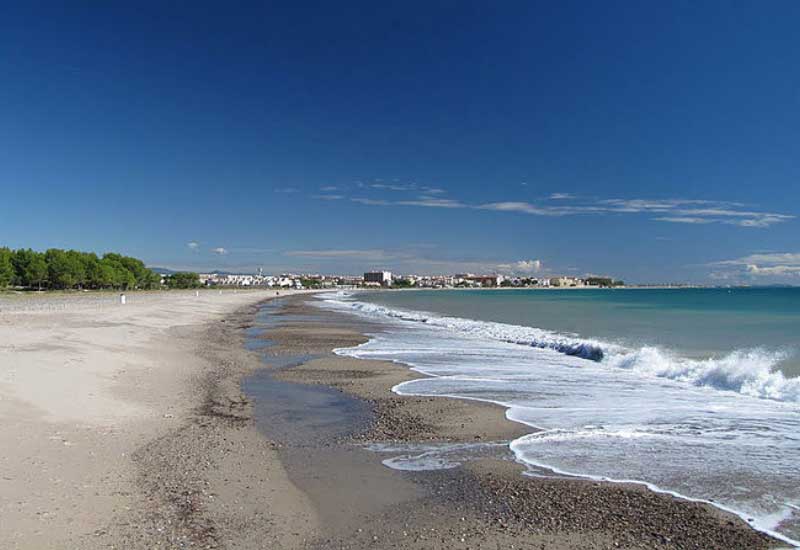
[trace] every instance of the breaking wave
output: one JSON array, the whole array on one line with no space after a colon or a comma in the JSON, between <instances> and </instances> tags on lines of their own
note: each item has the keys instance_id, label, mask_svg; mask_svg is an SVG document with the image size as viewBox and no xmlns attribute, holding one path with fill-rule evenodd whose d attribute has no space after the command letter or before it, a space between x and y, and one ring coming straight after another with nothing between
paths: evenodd
<instances>
[{"instance_id":1,"label":"breaking wave","mask_svg":"<svg viewBox=\"0 0 800 550\"><path fill-rule=\"evenodd\" d=\"M539 328L437 315L432 313L389 308L380 305L352 300L346 293L326 296L323 303L338 309L346 309L367 317L389 319L413 323L424 323L429 327L477 338L485 338L513 344L551 350L597 363L607 368L624 369L645 376L664 378L696 386L734 392L753 397L788 402L800 402L800 377L788 378L775 367L790 356L789 352L754 348L734 351L724 356L705 359L692 359L679 356L661 348L649 346L633 349L612 343L582 338L577 335L558 333Z\"/></svg>"}]
</instances>

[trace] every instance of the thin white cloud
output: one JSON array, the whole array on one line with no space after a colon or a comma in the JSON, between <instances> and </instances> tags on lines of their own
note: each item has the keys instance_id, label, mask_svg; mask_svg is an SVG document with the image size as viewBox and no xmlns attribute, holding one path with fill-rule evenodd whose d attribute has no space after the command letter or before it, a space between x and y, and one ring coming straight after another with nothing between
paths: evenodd
<instances>
[{"instance_id":1,"label":"thin white cloud","mask_svg":"<svg viewBox=\"0 0 800 550\"><path fill-rule=\"evenodd\" d=\"M368 206L414 206L455 209L460 208L466 209L521 213L530 215L554 217L580 215L643 214L655 214L654 221L689 224L719 224L732 225L747 228L764 228L794 219L795 215L741 209L743 205L734 202L687 199L666 199L662 200L640 199L605 199L592 202L580 201L568 194L553 194L550 198L559 200L561 204L555 205L546 204L540 205L524 201L507 201L478 204L468 204L455 199L443 199L424 195L415 200L396 200L355 197L349 200ZM570 200L575 204L563 204Z\"/></svg>"},{"instance_id":2,"label":"thin white cloud","mask_svg":"<svg viewBox=\"0 0 800 550\"><path fill-rule=\"evenodd\" d=\"M785 222L794 218L794 216L775 214L764 214L757 217L749 219L726 221L722 223L729 223L727 224L737 225L741 227L764 228L768 227L771 225Z\"/></svg>"},{"instance_id":3,"label":"thin white cloud","mask_svg":"<svg viewBox=\"0 0 800 550\"><path fill-rule=\"evenodd\" d=\"M335 200L341 200L345 198L345 196L344 195L334 194L319 194L315 195L312 195L312 198L319 200L326 200L330 201Z\"/></svg>"},{"instance_id":4,"label":"thin white cloud","mask_svg":"<svg viewBox=\"0 0 800 550\"><path fill-rule=\"evenodd\" d=\"M439 195L447 193L444 189L437 187L426 185L420 185L414 182L408 183L402 183L396 179L389 183L379 179L366 185L362 182L357 182L357 187L377 190L382 191L401 192L417 192L426 195Z\"/></svg>"},{"instance_id":5,"label":"thin white cloud","mask_svg":"<svg viewBox=\"0 0 800 550\"><path fill-rule=\"evenodd\" d=\"M516 274L524 274L528 275L540 272L542 269L542 261L537 259L538 260L522 260L512 263L502 264L498 264L497 267L499 271L510 272Z\"/></svg>"},{"instance_id":6,"label":"thin white cloud","mask_svg":"<svg viewBox=\"0 0 800 550\"><path fill-rule=\"evenodd\" d=\"M302 257L318 259L353 259L375 261L387 260L393 258L394 256L381 249L346 249L344 250L296 250L286 251L284 255L295 257Z\"/></svg>"},{"instance_id":7,"label":"thin white cloud","mask_svg":"<svg viewBox=\"0 0 800 550\"><path fill-rule=\"evenodd\" d=\"M766 214L760 212L746 211L728 209L716 207L711 207L707 208L703 208L681 209L680 212L689 215L717 217L758 217Z\"/></svg>"},{"instance_id":8,"label":"thin white cloud","mask_svg":"<svg viewBox=\"0 0 800 550\"><path fill-rule=\"evenodd\" d=\"M330 192L339 190L339 187L334 185L327 185L329 186L324 186L320 187L320 191L326 192Z\"/></svg>"},{"instance_id":9,"label":"thin white cloud","mask_svg":"<svg viewBox=\"0 0 800 550\"><path fill-rule=\"evenodd\" d=\"M370 206L388 206L394 204L393 202L386 200L378 199L374 199L359 197L351 198L351 201L357 203Z\"/></svg>"},{"instance_id":10,"label":"thin white cloud","mask_svg":"<svg viewBox=\"0 0 800 550\"><path fill-rule=\"evenodd\" d=\"M751 264L774 265L785 265L800 266L800 252L790 253L771 253L757 253L734 259L715 262L710 265L747 265Z\"/></svg>"},{"instance_id":11,"label":"thin white cloud","mask_svg":"<svg viewBox=\"0 0 800 550\"><path fill-rule=\"evenodd\" d=\"M360 204L371 206L413 206L435 208L467 208L468 206L456 200L422 196L413 200L407 200L393 201L382 199L375 199L363 197L354 197L350 199L353 202Z\"/></svg>"},{"instance_id":12,"label":"thin white cloud","mask_svg":"<svg viewBox=\"0 0 800 550\"><path fill-rule=\"evenodd\" d=\"M705 208L703 209L687 209L679 210L680 213L689 216L700 216L712 218L723 223L727 223L744 227L767 227L772 224L784 222L793 219L794 216L783 214L720 208ZM723 219L725 218L735 218L733 219Z\"/></svg>"},{"instance_id":13,"label":"thin white cloud","mask_svg":"<svg viewBox=\"0 0 800 550\"><path fill-rule=\"evenodd\" d=\"M515 265L516 270L523 273L538 273L542 268L542 264L541 260L524 260L518 261Z\"/></svg>"},{"instance_id":14,"label":"thin white cloud","mask_svg":"<svg viewBox=\"0 0 800 550\"><path fill-rule=\"evenodd\" d=\"M780 265L767 267L763 267L753 264L746 266L746 268L748 273L756 276L775 276L796 275L800 275L800 266L794 266Z\"/></svg>"},{"instance_id":15,"label":"thin white cloud","mask_svg":"<svg viewBox=\"0 0 800 550\"><path fill-rule=\"evenodd\" d=\"M367 186L373 189L395 191L401 192L414 191L418 190L416 184L385 183L384 183L372 183Z\"/></svg>"},{"instance_id":16,"label":"thin white cloud","mask_svg":"<svg viewBox=\"0 0 800 550\"><path fill-rule=\"evenodd\" d=\"M193 251L197 251L199 247L199 243L195 241L189 241L186 246L191 250Z\"/></svg>"},{"instance_id":17,"label":"thin white cloud","mask_svg":"<svg viewBox=\"0 0 800 550\"><path fill-rule=\"evenodd\" d=\"M685 199L623 199L615 198L613 199L605 199L597 201L599 204L608 205L608 207L620 212L651 212L668 211L680 207L695 205L695 206L716 204L717 205L731 203L715 202L705 200Z\"/></svg>"},{"instance_id":18,"label":"thin white cloud","mask_svg":"<svg viewBox=\"0 0 800 550\"><path fill-rule=\"evenodd\" d=\"M546 208L541 208L527 202L512 201L488 203L473 207L480 210L489 210L505 212L516 212L537 215L561 215Z\"/></svg>"},{"instance_id":19,"label":"thin white cloud","mask_svg":"<svg viewBox=\"0 0 800 550\"><path fill-rule=\"evenodd\" d=\"M225 248L221 247L219 247L211 249L211 252L218 255L227 255L229 251Z\"/></svg>"},{"instance_id":20,"label":"thin white cloud","mask_svg":"<svg viewBox=\"0 0 800 550\"><path fill-rule=\"evenodd\" d=\"M708 265L719 267L728 267L739 273L755 277L774 277L778 278L794 276L800 276L800 253L796 252L789 253L757 253L738 258L715 262ZM722 273L730 275L730 272L716 270L712 273L718 277Z\"/></svg>"},{"instance_id":21,"label":"thin white cloud","mask_svg":"<svg viewBox=\"0 0 800 550\"><path fill-rule=\"evenodd\" d=\"M778 223L783 223L796 217L791 215L742 209L745 205L737 202L684 199L651 200L646 199L606 199L598 202L607 206L607 211L611 213L645 213L666 214L652 218L656 221L676 223L701 224L716 223L749 228L765 228Z\"/></svg>"},{"instance_id":22,"label":"thin white cloud","mask_svg":"<svg viewBox=\"0 0 800 550\"><path fill-rule=\"evenodd\" d=\"M395 204L406 206L416 206L438 208L464 208L467 206L456 200L425 197L421 197L416 200L399 201Z\"/></svg>"},{"instance_id":23,"label":"thin white cloud","mask_svg":"<svg viewBox=\"0 0 800 550\"><path fill-rule=\"evenodd\" d=\"M673 223L694 224L705 224L714 223L714 220L707 218L696 217L678 216L666 216L662 217L657 217L652 220L658 221L669 222Z\"/></svg>"},{"instance_id":24,"label":"thin white cloud","mask_svg":"<svg viewBox=\"0 0 800 550\"><path fill-rule=\"evenodd\" d=\"M489 210L505 212L517 212L531 215L556 217L563 216L593 214L601 214L608 213L607 209L601 207L588 205L576 205L558 206L536 205L532 203L521 201L507 201L503 202L488 203L469 207L480 210Z\"/></svg>"},{"instance_id":25,"label":"thin white cloud","mask_svg":"<svg viewBox=\"0 0 800 550\"><path fill-rule=\"evenodd\" d=\"M274 191L277 193L288 194L300 192L297 188L291 187L283 187L281 188L276 188Z\"/></svg>"},{"instance_id":26,"label":"thin white cloud","mask_svg":"<svg viewBox=\"0 0 800 550\"><path fill-rule=\"evenodd\" d=\"M569 193L552 193L549 197L549 199L554 200L567 200L575 198L575 196Z\"/></svg>"}]
</instances>

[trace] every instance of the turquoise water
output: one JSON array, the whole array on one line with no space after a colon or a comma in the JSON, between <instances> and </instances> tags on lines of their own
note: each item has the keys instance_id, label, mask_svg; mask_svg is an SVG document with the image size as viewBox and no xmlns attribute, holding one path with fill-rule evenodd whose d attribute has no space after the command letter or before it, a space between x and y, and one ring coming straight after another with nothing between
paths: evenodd
<instances>
[{"instance_id":1,"label":"turquoise water","mask_svg":"<svg viewBox=\"0 0 800 550\"><path fill-rule=\"evenodd\" d=\"M722 356L741 349L758 349L781 353L782 358L774 365L788 376L800 376L800 288L743 288L739 289L651 289L577 290L502 290L490 291L468 290L393 292L377 292L360 295L358 299L391 307L432 312L450 316L541 328L585 338L597 339L633 348L653 346L687 357L702 359Z\"/></svg>"},{"instance_id":2,"label":"turquoise water","mask_svg":"<svg viewBox=\"0 0 800 550\"><path fill-rule=\"evenodd\" d=\"M507 417L537 430L510 443L511 450L536 473L552 472L604 480L643 482L653 489L708 502L738 514L754 526L800 547L800 382L798 360L800 330L800 289L680 289L433 291L341 293L322 297L320 305L364 317L382 326L365 345L336 351L352 357L397 361L430 376L397 385L393 391L410 395L461 397L489 401L507 407ZM427 451L424 461L403 457L404 468L425 468L438 461Z\"/></svg>"}]
</instances>

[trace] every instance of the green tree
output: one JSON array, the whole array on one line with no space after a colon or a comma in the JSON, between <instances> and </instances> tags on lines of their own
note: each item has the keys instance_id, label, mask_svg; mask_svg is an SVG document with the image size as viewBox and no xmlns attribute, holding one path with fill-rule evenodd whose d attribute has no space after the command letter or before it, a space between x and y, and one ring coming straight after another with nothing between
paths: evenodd
<instances>
[{"instance_id":1,"label":"green tree","mask_svg":"<svg viewBox=\"0 0 800 550\"><path fill-rule=\"evenodd\" d=\"M69 268L74 281L72 286L81 288L85 286L86 282L85 253L74 250L70 250L66 252L66 256Z\"/></svg>"},{"instance_id":2,"label":"green tree","mask_svg":"<svg viewBox=\"0 0 800 550\"><path fill-rule=\"evenodd\" d=\"M113 265L101 261L100 268L100 288L117 288L121 283L121 278L118 274Z\"/></svg>"},{"instance_id":3,"label":"green tree","mask_svg":"<svg viewBox=\"0 0 800 550\"><path fill-rule=\"evenodd\" d=\"M167 287L172 288L179 289L196 288L201 286L198 273L189 272L177 272L170 275L167 279Z\"/></svg>"},{"instance_id":4,"label":"green tree","mask_svg":"<svg viewBox=\"0 0 800 550\"><path fill-rule=\"evenodd\" d=\"M112 287L115 288L127 290L135 288L136 284L136 278L125 266L123 260L124 257L115 253L107 253L103 256L102 263L110 267L112 271Z\"/></svg>"},{"instance_id":5,"label":"green tree","mask_svg":"<svg viewBox=\"0 0 800 550\"><path fill-rule=\"evenodd\" d=\"M159 288L161 280L160 276L146 267L142 260L113 253L106 253L101 260L95 253L72 250L50 249L43 253L36 252L30 249L20 249L13 251L6 248L0 248L0 288L10 284L39 289L46 283L53 289L88 288L95 289L114 288L123 289L146 288Z\"/></svg>"},{"instance_id":6,"label":"green tree","mask_svg":"<svg viewBox=\"0 0 800 550\"><path fill-rule=\"evenodd\" d=\"M608 277L590 277L586 279L587 284L594 286L607 287L624 286L624 282L620 280L614 280Z\"/></svg>"},{"instance_id":7,"label":"green tree","mask_svg":"<svg viewBox=\"0 0 800 550\"><path fill-rule=\"evenodd\" d=\"M59 249L48 249L45 254L45 259L47 263L48 273L49 280L52 288L61 289L70 289L80 284L84 278L83 266L78 255L75 251L71 251L67 252Z\"/></svg>"},{"instance_id":8,"label":"green tree","mask_svg":"<svg viewBox=\"0 0 800 550\"><path fill-rule=\"evenodd\" d=\"M122 273L122 288L126 290L136 289L136 279L134 275L130 271L126 270Z\"/></svg>"},{"instance_id":9,"label":"green tree","mask_svg":"<svg viewBox=\"0 0 800 550\"><path fill-rule=\"evenodd\" d=\"M104 283L102 269L99 259L95 253L82 253L81 258L85 274L85 286L92 289L99 289L108 287Z\"/></svg>"},{"instance_id":10,"label":"green tree","mask_svg":"<svg viewBox=\"0 0 800 550\"><path fill-rule=\"evenodd\" d=\"M149 269L145 265L141 260L132 257L122 256L120 259L121 264L134 276L136 288L145 289L156 288L160 283L160 276Z\"/></svg>"},{"instance_id":11,"label":"green tree","mask_svg":"<svg viewBox=\"0 0 800 550\"><path fill-rule=\"evenodd\" d=\"M35 253L29 266L29 271L28 273L31 287L36 286L38 290L42 290L42 285L46 283L49 284L48 276L49 272L45 257L42 253Z\"/></svg>"},{"instance_id":12,"label":"green tree","mask_svg":"<svg viewBox=\"0 0 800 550\"><path fill-rule=\"evenodd\" d=\"M157 273L149 269L147 269L141 288L146 289L156 289L160 287L161 281L161 276Z\"/></svg>"},{"instance_id":13,"label":"green tree","mask_svg":"<svg viewBox=\"0 0 800 550\"><path fill-rule=\"evenodd\" d=\"M37 287L39 290L47 280L48 276L48 267L44 255L29 249L18 249L13 253L12 262L15 273L15 284L26 287Z\"/></svg>"},{"instance_id":14,"label":"green tree","mask_svg":"<svg viewBox=\"0 0 800 550\"><path fill-rule=\"evenodd\" d=\"M3 246L0 250L0 289L7 287L15 278L15 272L12 260L13 255L10 249Z\"/></svg>"}]
</instances>

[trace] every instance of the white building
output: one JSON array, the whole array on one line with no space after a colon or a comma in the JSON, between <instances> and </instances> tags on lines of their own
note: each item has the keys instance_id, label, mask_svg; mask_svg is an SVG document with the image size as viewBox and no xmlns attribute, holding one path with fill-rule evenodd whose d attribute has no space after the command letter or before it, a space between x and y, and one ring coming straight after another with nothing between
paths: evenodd
<instances>
[{"instance_id":1,"label":"white building","mask_svg":"<svg viewBox=\"0 0 800 550\"><path fill-rule=\"evenodd\" d=\"M364 273L364 283L377 283L383 286L391 286L392 282L392 273L388 271L377 271L373 272L368 272Z\"/></svg>"},{"instance_id":2,"label":"white building","mask_svg":"<svg viewBox=\"0 0 800 550\"><path fill-rule=\"evenodd\" d=\"M583 280L578 278L572 277L555 277L550 279L550 285L556 287L580 287L584 286Z\"/></svg>"}]
</instances>

